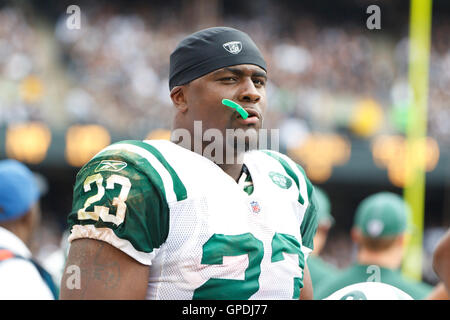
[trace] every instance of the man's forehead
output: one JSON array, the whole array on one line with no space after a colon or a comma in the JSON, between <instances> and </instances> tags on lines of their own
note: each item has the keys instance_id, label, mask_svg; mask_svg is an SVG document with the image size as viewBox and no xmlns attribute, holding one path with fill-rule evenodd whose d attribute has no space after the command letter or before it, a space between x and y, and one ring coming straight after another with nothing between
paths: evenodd
<instances>
[{"instance_id":1,"label":"man's forehead","mask_svg":"<svg viewBox=\"0 0 450 320\"><path fill-rule=\"evenodd\" d=\"M215 74L222 73L226 72L239 73L258 76L262 76L267 77L267 74L265 70L260 67L256 65L248 64L243 64L239 65L236 65L224 67L216 70L210 73L211 74Z\"/></svg>"},{"instance_id":2,"label":"man's forehead","mask_svg":"<svg viewBox=\"0 0 450 320\"><path fill-rule=\"evenodd\" d=\"M249 72L259 72L263 74L266 74L266 71L262 68L259 66L252 64L239 64L237 65L224 67L213 71L214 72L235 71L240 71L238 70Z\"/></svg>"}]
</instances>

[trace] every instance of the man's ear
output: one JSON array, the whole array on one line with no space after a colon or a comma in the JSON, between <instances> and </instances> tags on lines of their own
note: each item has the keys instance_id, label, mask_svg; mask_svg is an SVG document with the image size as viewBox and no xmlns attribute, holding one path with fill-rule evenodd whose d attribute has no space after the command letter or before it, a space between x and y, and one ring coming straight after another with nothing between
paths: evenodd
<instances>
[{"instance_id":1,"label":"man's ear","mask_svg":"<svg viewBox=\"0 0 450 320\"><path fill-rule=\"evenodd\" d=\"M406 234L404 233L397 235L396 243L400 246L406 247L408 244L408 240L409 240Z\"/></svg>"},{"instance_id":2,"label":"man's ear","mask_svg":"<svg viewBox=\"0 0 450 320\"><path fill-rule=\"evenodd\" d=\"M19 221L24 225L31 226L32 224L33 219L33 215L32 208L31 208L16 221Z\"/></svg>"},{"instance_id":3,"label":"man's ear","mask_svg":"<svg viewBox=\"0 0 450 320\"><path fill-rule=\"evenodd\" d=\"M361 240L362 235L360 230L358 228L354 227L351 230L351 238L354 243L358 244Z\"/></svg>"},{"instance_id":4,"label":"man's ear","mask_svg":"<svg viewBox=\"0 0 450 320\"><path fill-rule=\"evenodd\" d=\"M188 88L184 85L182 86L176 86L171 90L170 95L172 101L174 105L178 110L179 111L183 113L187 111L188 107L187 105L186 94L186 88Z\"/></svg>"}]
</instances>

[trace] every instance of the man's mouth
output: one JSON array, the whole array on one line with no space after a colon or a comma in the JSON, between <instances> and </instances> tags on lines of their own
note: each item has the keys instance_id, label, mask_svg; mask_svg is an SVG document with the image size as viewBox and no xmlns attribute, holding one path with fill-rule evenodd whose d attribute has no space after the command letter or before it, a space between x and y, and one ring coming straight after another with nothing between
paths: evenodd
<instances>
[{"instance_id":1,"label":"man's mouth","mask_svg":"<svg viewBox=\"0 0 450 320\"><path fill-rule=\"evenodd\" d=\"M260 113L256 110L252 108L244 108L244 110L248 113L248 117L245 119L242 118L241 115L238 114L237 116L237 120L242 124L247 125L253 125L258 123L261 121L261 117Z\"/></svg>"}]
</instances>

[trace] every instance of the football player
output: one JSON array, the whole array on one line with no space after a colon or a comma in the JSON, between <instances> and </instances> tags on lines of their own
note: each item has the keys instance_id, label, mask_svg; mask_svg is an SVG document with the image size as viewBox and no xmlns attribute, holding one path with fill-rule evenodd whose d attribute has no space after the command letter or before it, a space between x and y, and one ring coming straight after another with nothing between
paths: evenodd
<instances>
[{"instance_id":1,"label":"football player","mask_svg":"<svg viewBox=\"0 0 450 320\"><path fill-rule=\"evenodd\" d=\"M171 140L124 141L110 145L91 159L78 173L73 194L73 208L68 217L71 233L69 240L71 244L64 276L61 283L61 299L299 299L312 299L312 290L306 260L312 250L317 221L313 188L302 168L286 156L274 151L249 150L252 141L247 136L244 148L234 147L235 138L224 138L223 146L210 153L208 139L202 139L207 132L219 133L224 137L230 131L258 132L261 128L266 106L267 66L261 53L248 34L232 28L214 27L191 34L181 41L170 57L170 96L176 109ZM246 118L222 104L222 99L229 99L241 105L248 114ZM236 152L231 161L225 159L230 147ZM82 281L76 282L76 269Z\"/></svg>"},{"instance_id":2,"label":"football player","mask_svg":"<svg viewBox=\"0 0 450 320\"><path fill-rule=\"evenodd\" d=\"M399 195L391 192L378 192L367 197L357 207L351 232L352 239L357 246L356 261L348 267L342 270L339 274L320 285L315 292L316 299L322 299L342 288L355 283L366 282L381 282L395 287L405 292L416 300L425 299L432 289L429 284L419 281L414 281L404 276L399 270L405 250L408 233L407 224L409 212L409 207Z\"/></svg>"}]
</instances>

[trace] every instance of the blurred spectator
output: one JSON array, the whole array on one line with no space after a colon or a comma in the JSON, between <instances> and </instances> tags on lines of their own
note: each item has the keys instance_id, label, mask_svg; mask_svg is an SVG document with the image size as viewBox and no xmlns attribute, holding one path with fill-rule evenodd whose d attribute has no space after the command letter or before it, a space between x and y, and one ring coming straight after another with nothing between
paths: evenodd
<instances>
[{"instance_id":1,"label":"blurred spectator","mask_svg":"<svg viewBox=\"0 0 450 320\"><path fill-rule=\"evenodd\" d=\"M422 264L424 279L427 282L431 284L437 284L440 280L438 276L435 272L433 268L433 256L438 245L440 240L442 239L444 235L447 230L447 228L435 225L437 226L429 226L425 228L423 236L423 264ZM426 214L433 214L433 211Z\"/></svg>"},{"instance_id":2,"label":"blurred spectator","mask_svg":"<svg viewBox=\"0 0 450 320\"><path fill-rule=\"evenodd\" d=\"M433 258L433 266L440 279L444 282L448 290L450 290L450 230L448 230L446 234L442 237L435 251Z\"/></svg>"},{"instance_id":3,"label":"blurred spectator","mask_svg":"<svg viewBox=\"0 0 450 320\"><path fill-rule=\"evenodd\" d=\"M61 282L68 253L69 245L68 238L70 234L70 230L66 230L61 236L59 245L55 247L49 248L47 253L41 255L40 259L44 268L51 274L53 281L57 286L59 292Z\"/></svg>"},{"instance_id":4,"label":"blurred spectator","mask_svg":"<svg viewBox=\"0 0 450 320\"><path fill-rule=\"evenodd\" d=\"M322 250L326 243L329 230L334 225L334 219L331 214L331 205L327 194L319 187L315 186L314 190L317 200L319 209L318 210L318 228L314 240L314 249L308 260L308 267L310 272L313 289L314 290L318 287L323 280L331 277L335 277L339 271L337 267L327 262L320 257Z\"/></svg>"},{"instance_id":5,"label":"blurred spectator","mask_svg":"<svg viewBox=\"0 0 450 320\"><path fill-rule=\"evenodd\" d=\"M433 251L432 260L432 266L435 270L440 281L436 286L434 290L430 293L427 299L432 300L450 300L450 228L440 238Z\"/></svg>"},{"instance_id":6,"label":"blurred spectator","mask_svg":"<svg viewBox=\"0 0 450 320\"><path fill-rule=\"evenodd\" d=\"M445 285L444 282L439 282L434 288L430 294L428 295L426 299L429 300L450 300L450 294Z\"/></svg>"},{"instance_id":7,"label":"blurred spectator","mask_svg":"<svg viewBox=\"0 0 450 320\"><path fill-rule=\"evenodd\" d=\"M0 284L0 299L57 299L57 291L49 273L34 260L29 248L33 233L40 222L39 189L32 173L26 166L14 160L1 160L0 165Z\"/></svg>"},{"instance_id":8,"label":"blurred spectator","mask_svg":"<svg viewBox=\"0 0 450 320\"><path fill-rule=\"evenodd\" d=\"M381 192L365 198L357 208L352 231L352 239L358 245L357 262L345 269L337 276L321 283L315 294L316 299L323 299L342 288L352 284L369 281L386 283L402 290L415 299L425 299L431 291L432 287L424 283L410 280L404 277L399 271L407 241L406 237L407 219L409 212L409 208L400 196L389 192Z\"/></svg>"}]
</instances>

